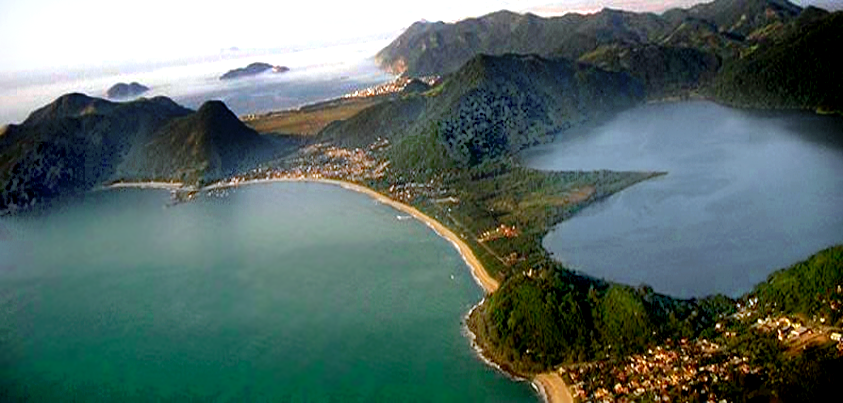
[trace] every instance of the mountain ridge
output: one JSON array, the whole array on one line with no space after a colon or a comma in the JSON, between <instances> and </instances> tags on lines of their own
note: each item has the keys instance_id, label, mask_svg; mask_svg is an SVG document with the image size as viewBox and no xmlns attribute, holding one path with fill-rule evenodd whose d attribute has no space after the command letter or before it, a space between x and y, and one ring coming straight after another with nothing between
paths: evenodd
<instances>
[{"instance_id":1,"label":"mountain ridge","mask_svg":"<svg viewBox=\"0 0 843 403\"><path fill-rule=\"evenodd\" d=\"M287 144L283 141L263 137L247 127L220 101L209 101L196 112L180 106L166 97L144 98L126 103L116 103L78 93L60 96L53 102L35 111L21 125L9 125L4 135L0 137L0 210L30 206L64 194L78 193L113 181L130 180L175 180L190 184L198 184L232 174L237 170L247 168L284 150Z\"/></svg>"},{"instance_id":2,"label":"mountain ridge","mask_svg":"<svg viewBox=\"0 0 843 403\"><path fill-rule=\"evenodd\" d=\"M803 9L785 0L717 0L710 3L700 4L688 9L670 9L659 15L652 13L638 13L606 8L594 14L569 13L561 16L545 18L529 14L519 14L504 10L452 23L416 22L376 55L376 61L387 70L412 76L441 75L453 72L472 57L480 53L497 55L506 53L537 54L544 56L559 56L575 59L599 46L612 43L633 44L659 43L661 39L667 37L686 20L695 19L718 27L717 35L744 37L757 28L775 21L786 23L795 18Z\"/></svg>"},{"instance_id":3,"label":"mountain ridge","mask_svg":"<svg viewBox=\"0 0 843 403\"><path fill-rule=\"evenodd\" d=\"M409 95L380 103L348 119L328 125L317 137L318 141L332 141L348 147L365 147L379 138L389 139L393 145L388 153L394 168L410 172L420 180L444 169L466 168L486 162L509 158L526 147L550 141L558 135L573 127L633 105L643 100L643 90L639 83L625 73L608 72L592 66L561 59L547 59L533 55L508 54L499 56L477 55L458 71L427 92Z\"/></svg>"},{"instance_id":4,"label":"mountain ridge","mask_svg":"<svg viewBox=\"0 0 843 403\"><path fill-rule=\"evenodd\" d=\"M840 37L838 12L833 13L811 6L804 9L786 0L716 0L684 9L670 9L661 14L630 12L605 8L593 15L570 14L548 18L503 11L452 23L417 22L377 54L376 61L385 69L408 76L453 74L477 55L533 54L550 59L563 58L593 65L609 71L628 73L644 86L648 99L703 97L728 105L755 108L804 109L843 114L843 103L839 95L843 85L837 75L822 72L843 68L828 51Z\"/></svg>"}]
</instances>

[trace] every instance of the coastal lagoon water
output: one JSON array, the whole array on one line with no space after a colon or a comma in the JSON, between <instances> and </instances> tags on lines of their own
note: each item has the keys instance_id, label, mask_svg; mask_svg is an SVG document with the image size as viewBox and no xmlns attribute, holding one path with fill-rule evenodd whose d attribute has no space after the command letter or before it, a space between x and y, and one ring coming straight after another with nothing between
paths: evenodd
<instances>
[{"instance_id":1,"label":"coastal lagoon water","mask_svg":"<svg viewBox=\"0 0 843 403\"><path fill-rule=\"evenodd\" d=\"M545 247L568 266L594 276L634 285L649 284L657 291L684 298L717 293L738 296L765 279L770 272L793 264L826 247L843 242L843 121L809 114L744 112L707 102L688 102L650 105L630 110L603 124L523 155L526 165L545 170L624 170L667 171L668 175L633 186L589 208L553 229L544 240Z\"/></svg>"},{"instance_id":2,"label":"coastal lagoon water","mask_svg":"<svg viewBox=\"0 0 843 403\"><path fill-rule=\"evenodd\" d=\"M165 208L169 195L165 191L128 189L98 192L48 212L0 219L0 394L5 402L26 396L33 402L74 401L480 401L498 402L537 401L537 396L528 383L512 381L479 360L465 335L463 317L483 296L454 247L417 220L398 220L399 212L360 194L323 184L289 183L241 187L224 198L209 198Z\"/></svg>"},{"instance_id":3,"label":"coastal lagoon water","mask_svg":"<svg viewBox=\"0 0 843 403\"><path fill-rule=\"evenodd\" d=\"M240 115L288 109L333 98L392 80L394 77L380 70L373 60L373 54L388 44L388 40L379 39L363 42L321 48L270 52L239 52L215 55L200 61L176 63L159 66L129 66L124 69L113 68L102 71L84 72L65 72L59 71L22 74L7 77L0 75L0 126L10 123L20 123L29 113L66 93L79 92L104 99L107 89L116 83L137 81L151 88L143 97L166 96L185 106L196 110L206 100L222 100L235 113ZM257 76L231 80L219 80L220 76L229 70L246 66L253 62L262 62L290 67L290 71L282 74L264 73Z\"/></svg>"}]
</instances>

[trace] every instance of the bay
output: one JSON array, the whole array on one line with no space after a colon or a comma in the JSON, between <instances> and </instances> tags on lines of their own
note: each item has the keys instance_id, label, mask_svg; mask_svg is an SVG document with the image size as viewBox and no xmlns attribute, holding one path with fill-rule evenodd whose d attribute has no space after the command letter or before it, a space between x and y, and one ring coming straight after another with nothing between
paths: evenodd
<instances>
[{"instance_id":1,"label":"bay","mask_svg":"<svg viewBox=\"0 0 843 403\"><path fill-rule=\"evenodd\" d=\"M538 398L528 383L514 382L478 360L465 335L463 317L483 295L455 248L417 220L396 220L398 212L365 196L328 185L292 183L248 186L222 198L204 198L165 209L169 194L163 191L126 189L97 192L47 212L1 219L0 236L0 390L9 400L60 401L534 401Z\"/></svg>"}]
</instances>

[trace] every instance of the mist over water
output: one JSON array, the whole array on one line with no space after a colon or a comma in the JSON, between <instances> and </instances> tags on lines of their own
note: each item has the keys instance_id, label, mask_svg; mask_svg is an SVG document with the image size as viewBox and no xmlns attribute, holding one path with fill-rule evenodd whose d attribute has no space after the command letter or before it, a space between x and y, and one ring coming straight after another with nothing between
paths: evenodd
<instances>
[{"instance_id":1,"label":"mist over water","mask_svg":"<svg viewBox=\"0 0 843 403\"><path fill-rule=\"evenodd\" d=\"M108 88L119 82L138 82L151 88L143 97L166 96L187 107L196 109L205 101L214 99L223 101L238 115L258 113L294 108L306 104L338 97L347 93L391 80L393 77L378 68L371 57L388 43L382 40L270 54L252 54L245 52L220 56L214 60L147 68L135 67L127 68L127 72L42 72L38 74L0 78L0 124L19 123L32 111L51 102L61 95L72 92L80 92L91 96L104 98ZM243 67L253 62L262 62L290 67L290 72L278 74L268 72L257 76L221 81L218 77L231 69Z\"/></svg>"},{"instance_id":2,"label":"mist over water","mask_svg":"<svg viewBox=\"0 0 843 403\"><path fill-rule=\"evenodd\" d=\"M639 184L585 210L553 229L543 241L546 247L571 268L596 276L633 285L647 283L659 292L682 297L702 296L714 293L738 296L765 279L770 272L793 264L826 247L843 242L843 120L796 113L750 113L703 102L648 105L628 111L606 123L552 145L526 153L523 159L528 166L550 170L597 170L666 171L669 175Z\"/></svg>"},{"instance_id":3,"label":"mist over water","mask_svg":"<svg viewBox=\"0 0 843 403\"><path fill-rule=\"evenodd\" d=\"M535 402L538 398L529 384L512 382L477 358L464 334L462 318L483 295L461 258L450 244L417 220L397 220L398 212L363 195L325 184L287 184L244 186L225 198L207 198L165 209L168 193L151 190L119 190L96 193L41 214L0 218L0 345L0 400L41 402L158 401L306 401L379 402L412 401Z\"/></svg>"}]
</instances>

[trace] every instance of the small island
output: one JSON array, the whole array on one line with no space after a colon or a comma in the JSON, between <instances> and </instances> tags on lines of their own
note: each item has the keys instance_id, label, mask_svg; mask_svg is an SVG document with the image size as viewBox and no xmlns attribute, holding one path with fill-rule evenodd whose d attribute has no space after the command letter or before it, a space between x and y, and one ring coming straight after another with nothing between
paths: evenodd
<instances>
[{"instance_id":1,"label":"small island","mask_svg":"<svg viewBox=\"0 0 843 403\"><path fill-rule=\"evenodd\" d=\"M270 70L275 73L283 73L289 71L289 68L284 66L274 66L266 63L256 62L257 63L252 63L243 68L238 68L231 70L220 76L220 80L236 79L239 78L257 75Z\"/></svg>"},{"instance_id":2,"label":"small island","mask_svg":"<svg viewBox=\"0 0 843 403\"><path fill-rule=\"evenodd\" d=\"M126 83L120 82L109 88L106 93L107 98L112 99L121 99L134 98L150 90L150 88L136 82Z\"/></svg>"}]
</instances>

